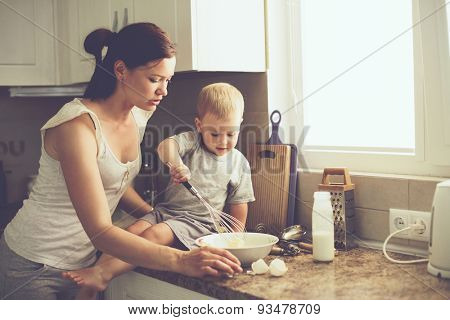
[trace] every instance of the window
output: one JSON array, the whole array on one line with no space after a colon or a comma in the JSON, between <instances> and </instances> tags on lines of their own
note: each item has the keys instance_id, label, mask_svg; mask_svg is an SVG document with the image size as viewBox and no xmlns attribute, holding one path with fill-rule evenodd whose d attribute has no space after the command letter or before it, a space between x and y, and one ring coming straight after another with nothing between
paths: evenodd
<instances>
[{"instance_id":1,"label":"window","mask_svg":"<svg viewBox=\"0 0 450 320\"><path fill-rule=\"evenodd\" d=\"M364 150L389 150L414 152L415 146L414 105L414 72L411 0L393 1L389 0L367 1L353 0L339 1L301 1L301 36L303 48L302 61L305 125L311 126L304 144L310 148L319 147L358 148Z\"/></svg>"},{"instance_id":2,"label":"window","mask_svg":"<svg viewBox=\"0 0 450 320\"><path fill-rule=\"evenodd\" d=\"M309 168L320 169L333 166L344 166L353 171L441 176L450 176L450 111L448 95L450 67L447 15L450 11L444 0L395 0L345 0L341 1L325 0L297 0L300 19L299 27L292 31L300 41L299 52L295 51L296 46L291 44L294 54L301 57L295 70L300 70L302 94L299 98L303 113L303 131L307 132L302 147L303 163Z\"/></svg>"}]
</instances>

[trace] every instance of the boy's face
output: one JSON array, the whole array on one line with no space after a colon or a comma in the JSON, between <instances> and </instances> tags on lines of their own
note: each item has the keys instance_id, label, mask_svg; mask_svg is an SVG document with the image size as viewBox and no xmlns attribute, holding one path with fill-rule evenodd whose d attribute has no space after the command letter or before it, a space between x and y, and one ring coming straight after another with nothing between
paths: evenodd
<instances>
[{"instance_id":1,"label":"boy's face","mask_svg":"<svg viewBox=\"0 0 450 320\"><path fill-rule=\"evenodd\" d=\"M232 150L237 144L242 116L238 113L230 114L228 117L220 119L210 113L206 113L201 120L199 118L195 118L195 122L197 129L202 136L203 142L208 151L218 156L223 156Z\"/></svg>"}]
</instances>

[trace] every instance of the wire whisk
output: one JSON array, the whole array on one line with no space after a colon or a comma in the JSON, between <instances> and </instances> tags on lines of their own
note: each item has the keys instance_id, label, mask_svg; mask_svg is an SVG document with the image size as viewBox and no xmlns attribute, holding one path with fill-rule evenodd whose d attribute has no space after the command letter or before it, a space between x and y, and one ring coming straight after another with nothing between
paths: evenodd
<instances>
[{"instance_id":1,"label":"wire whisk","mask_svg":"<svg viewBox=\"0 0 450 320\"><path fill-rule=\"evenodd\" d=\"M193 195L206 207L213 222L214 228L218 233L242 233L246 232L245 225L239 220L231 215L221 211L215 208L208 203L200 194L198 190L194 187L187 181L182 182L183 186ZM173 166L168 162L167 164L169 168Z\"/></svg>"}]
</instances>

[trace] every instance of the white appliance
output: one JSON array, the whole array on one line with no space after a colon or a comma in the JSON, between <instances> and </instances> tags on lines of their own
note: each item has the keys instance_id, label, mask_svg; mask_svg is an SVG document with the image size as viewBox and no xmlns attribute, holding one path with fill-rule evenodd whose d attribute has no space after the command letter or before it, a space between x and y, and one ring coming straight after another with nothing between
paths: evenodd
<instances>
[{"instance_id":1,"label":"white appliance","mask_svg":"<svg viewBox=\"0 0 450 320\"><path fill-rule=\"evenodd\" d=\"M429 273L442 278L450 278L450 180L448 180L437 184L432 206L430 238L429 247L429 261L427 269Z\"/></svg>"}]
</instances>

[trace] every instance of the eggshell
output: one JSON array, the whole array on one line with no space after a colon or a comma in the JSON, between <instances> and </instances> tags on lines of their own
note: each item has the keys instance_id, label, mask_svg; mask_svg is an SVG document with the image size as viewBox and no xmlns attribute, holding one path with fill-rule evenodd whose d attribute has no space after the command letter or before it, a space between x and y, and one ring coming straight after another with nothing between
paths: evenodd
<instances>
[{"instance_id":1,"label":"eggshell","mask_svg":"<svg viewBox=\"0 0 450 320\"><path fill-rule=\"evenodd\" d=\"M286 273L288 269L283 260L276 258L271 262L269 266L270 274L273 276L278 276L276 277L282 276Z\"/></svg>"},{"instance_id":2,"label":"eggshell","mask_svg":"<svg viewBox=\"0 0 450 320\"><path fill-rule=\"evenodd\" d=\"M262 274L266 273L269 269L269 267L263 259L259 259L251 264L252 269L255 274Z\"/></svg>"}]
</instances>

